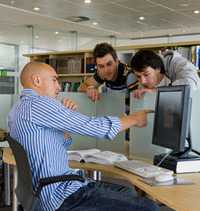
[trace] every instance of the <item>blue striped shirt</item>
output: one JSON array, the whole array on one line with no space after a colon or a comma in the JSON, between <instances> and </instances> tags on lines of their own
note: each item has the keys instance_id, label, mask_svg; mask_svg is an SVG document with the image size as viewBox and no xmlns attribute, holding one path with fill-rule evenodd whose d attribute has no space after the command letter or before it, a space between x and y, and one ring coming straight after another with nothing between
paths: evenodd
<instances>
[{"instance_id":1,"label":"blue striped shirt","mask_svg":"<svg viewBox=\"0 0 200 211\"><path fill-rule=\"evenodd\" d=\"M104 138L113 139L119 131L120 127L120 123L119 118L107 116L105 117L88 117L79 113L66 108L59 102L54 99L44 96L39 96L37 93L30 89L24 89L19 101L12 109L9 116L10 135L19 142L24 148L28 156L29 162L31 169L33 180L33 186L36 187L40 178L68 174L75 174L74 170L69 168L68 163L67 149L70 143L70 140L64 140L64 132L74 133L75 134L86 135L99 138ZM65 199L80 188L89 182L82 183L77 181L68 181L52 184L44 187L40 196L40 202L42 210L49 211L53 211L59 208Z\"/></svg>"}]
</instances>

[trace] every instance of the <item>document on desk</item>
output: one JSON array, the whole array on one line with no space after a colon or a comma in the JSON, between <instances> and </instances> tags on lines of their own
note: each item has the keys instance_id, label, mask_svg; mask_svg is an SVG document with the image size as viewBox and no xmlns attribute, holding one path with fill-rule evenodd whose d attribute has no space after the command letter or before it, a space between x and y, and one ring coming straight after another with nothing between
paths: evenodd
<instances>
[{"instance_id":1,"label":"document on desk","mask_svg":"<svg viewBox=\"0 0 200 211\"><path fill-rule=\"evenodd\" d=\"M174 179L166 182L158 182L154 180L156 179L152 178L143 178L139 180L143 182L144 182L144 183L149 185L152 186L167 186L182 185L190 185L195 183L190 180L181 178L174 177Z\"/></svg>"}]
</instances>

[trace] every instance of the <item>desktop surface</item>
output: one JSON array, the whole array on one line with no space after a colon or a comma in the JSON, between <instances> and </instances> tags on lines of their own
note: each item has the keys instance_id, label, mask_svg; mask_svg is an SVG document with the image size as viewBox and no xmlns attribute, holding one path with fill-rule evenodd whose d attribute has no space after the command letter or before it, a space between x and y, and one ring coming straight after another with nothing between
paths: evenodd
<instances>
[{"instance_id":1,"label":"desktop surface","mask_svg":"<svg viewBox=\"0 0 200 211\"><path fill-rule=\"evenodd\" d=\"M81 163L74 161L70 162L70 167L75 168L79 168L92 171L95 170L112 174L120 176L129 181L132 185L137 187L144 192L152 197L156 201L158 201L173 209L177 211L200 211L199 195L200 197L200 173L184 174L178 175L178 178L182 178L190 180L195 184L189 185L169 186L165 186L153 187L148 185L141 181L140 177L115 167L111 165L104 166L104 165L89 163ZM11 151L8 147L4 149L3 158L4 162L11 165L15 165L15 161Z\"/></svg>"}]
</instances>

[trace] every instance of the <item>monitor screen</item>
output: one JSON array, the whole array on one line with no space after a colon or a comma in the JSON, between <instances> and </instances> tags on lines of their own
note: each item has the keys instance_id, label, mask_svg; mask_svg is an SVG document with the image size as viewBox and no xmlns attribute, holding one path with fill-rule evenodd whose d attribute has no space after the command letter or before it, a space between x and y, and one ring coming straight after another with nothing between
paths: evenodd
<instances>
[{"instance_id":1,"label":"monitor screen","mask_svg":"<svg viewBox=\"0 0 200 211\"><path fill-rule=\"evenodd\" d=\"M158 88L155 112L154 123L152 142L153 144L169 148L175 151L179 152L184 151L185 145L185 141L188 136L189 127L190 119L190 90L189 86L185 85L180 86L162 87Z\"/></svg>"}]
</instances>

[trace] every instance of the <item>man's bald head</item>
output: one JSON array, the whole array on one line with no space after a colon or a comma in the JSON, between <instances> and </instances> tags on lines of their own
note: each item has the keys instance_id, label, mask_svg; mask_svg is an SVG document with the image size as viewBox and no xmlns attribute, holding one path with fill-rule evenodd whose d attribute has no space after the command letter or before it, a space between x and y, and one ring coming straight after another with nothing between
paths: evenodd
<instances>
[{"instance_id":1,"label":"man's bald head","mask_svg":"<svg viewBox=\"0 0 200 211\"><path fill-rule=\"evenodd\" d=\"M58 94L60 90L60 87L57 81L57 75L55 71L52 67L47 64L38 62L29 62L29 63L25 65L21 73L20 78L23 88L28 89L32 89L38 93L39 95L54 96ZM53 83L54 81L54 85Z\"/></svg>"},{"instance_id":2,"label":"man's bald head","mask_svg":"<svg viewBox=\"0 0 200 211\"><path fill-rule=\"evenodd\" d=\"M53 68L52 68L48 65L44 63L36 62L30 62L26 64L23 69L20 76L21 83L24 88L32 88L33 82L33 77L37 75L42 75L49 71L53 71Z\"/></svg>"}]
</instances>

